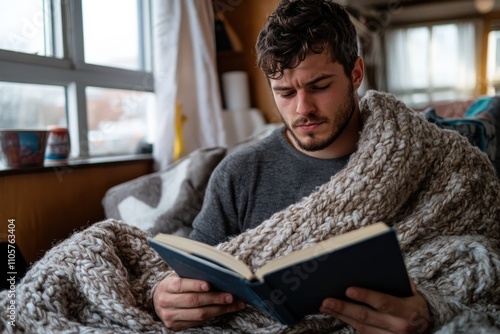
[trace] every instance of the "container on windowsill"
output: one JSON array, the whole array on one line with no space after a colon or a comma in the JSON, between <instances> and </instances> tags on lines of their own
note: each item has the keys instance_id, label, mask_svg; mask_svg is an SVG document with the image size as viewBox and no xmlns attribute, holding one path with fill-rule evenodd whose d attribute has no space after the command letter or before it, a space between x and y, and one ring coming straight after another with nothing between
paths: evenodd
<instances>
[{"instance_id":1,"label":"container on windowsill","mask_svg":"<svg viewBox=\"0 0 500 334\"><path fill-rule=\"evenodd\" d=\"M27 167L38 167L43 166L46 148L47 140L49 133L50 132L46 130L30 129L0 129L0 145L5 165L12 168Z\"/></svg>"},{"instance_id":2,"label":"container on windowsill","mask_svg":"<svg viewBox=\"0 0 500 334\"><path fill-rule=\"evenodd\" d=\"M47 160L56 161L63 161L67 160L70 154L71 148L70 139L68 129L64 127L54 126L49 126L48 129L50 133L48 137L47 146L45 157Z\"/></svg>"}]
</instances>

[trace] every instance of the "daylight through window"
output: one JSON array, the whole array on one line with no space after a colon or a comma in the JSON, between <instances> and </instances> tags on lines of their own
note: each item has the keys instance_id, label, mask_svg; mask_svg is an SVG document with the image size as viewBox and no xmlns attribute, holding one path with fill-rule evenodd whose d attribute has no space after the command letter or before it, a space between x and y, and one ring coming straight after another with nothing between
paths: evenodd
<instances>
[{"instance_id":1,"label":"daylight through window","mask_svg":"<svg viewBox=\"0 0 500 334\"><path fill-rule=\"evenodd\" d=\"M414 107L420 107L435 102L465 99L474 96L476 77L476 25L472 22L439 24L396 29L388 31L385 42L386 46L387 64L387 85L388 91L394 94L408 104Z\"/></svg>"},{"instance_id":2,"label":"daylight through window","mask_svg":"<svg viewBox=\"0 0 500 334\"><path fill-rule=\"evenodd\" d=\"M20 1L0 0L0 89L0 128L45 129L51 125L68 126L72 142L72 157L81 157L135 153L140 143L151 139L151 116L154 109L154 93L151 58L150 0L26 0Z\"/></svg>"}]
</instances>

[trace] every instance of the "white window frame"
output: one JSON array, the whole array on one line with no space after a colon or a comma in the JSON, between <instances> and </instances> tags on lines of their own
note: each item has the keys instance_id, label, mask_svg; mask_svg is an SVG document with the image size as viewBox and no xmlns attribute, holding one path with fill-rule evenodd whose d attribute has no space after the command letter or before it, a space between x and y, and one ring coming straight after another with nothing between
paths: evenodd
<instances>
[{"instance_id":1,"label":"white window frame","mask_svg":"<svg viewBox=\"0 0 500 334\"><path fill-rule=\"evenodd\" d=\"M82 158L89 157L89 146L87 118L87 107L85 90L88 86L104 88L131 90L146 92L154 92L154 79L152 71L152 56L150 0L137 0L142 24L141 38L143 54L141 64L146 70L138 71L84 63L84 54L82 0L60 1L48 0L61 5L64 57L60 58L49 57L5 50L0 49L0 81L20 83L63 86L66 88L68 125L72 138L71 142L73 155Z\"/></svg>"}]
</instances>

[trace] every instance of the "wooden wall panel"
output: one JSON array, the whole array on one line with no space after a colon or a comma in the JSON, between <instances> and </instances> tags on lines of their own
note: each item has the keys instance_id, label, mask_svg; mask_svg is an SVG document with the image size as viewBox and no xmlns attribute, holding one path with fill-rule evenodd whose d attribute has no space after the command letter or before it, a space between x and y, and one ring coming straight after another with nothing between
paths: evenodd
<instances>
[{"instance_id":1,"label":"wooden wall panel","mask_svg":"<svg viewBox=\"0 0 500 334\"><path fill-rule=\"evenodd\" d=\"M15 219L15 235L16 241L26 261L30 263L38 259L57 242L68 237L73 232L105 218L101 201L106 191L113 186L151 172L152 168L152 160L140 160L109 164L77 166L58 168L45 168L38 171L27 173L8 173L0 174L0 232L3 240L7 231L8 219Z\"/></svg>"},{"instance_id":2,"label":"wooden wall panel","mask_svg":"<svg viewBox=\"0 0 500 334\"><path fill-rule=\"evenodd\" d=\"M267 81L261 71L256 67L255 48L255 44L259 33L267 20L267 18L277 5L279 0L242 0L240 4L223 13L225 17L229 22L242 42L244 51L242 52L243 64L249 76L249 83L251 91L251 98L252 106L261 110L268 122L278 122L280 121Z\"/></svg>"}]
</instances>

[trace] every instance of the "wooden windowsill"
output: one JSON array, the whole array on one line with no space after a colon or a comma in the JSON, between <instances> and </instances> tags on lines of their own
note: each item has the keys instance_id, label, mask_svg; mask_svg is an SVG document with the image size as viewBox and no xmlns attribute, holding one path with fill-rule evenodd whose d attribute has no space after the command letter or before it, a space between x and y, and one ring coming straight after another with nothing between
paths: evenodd
<instances>
[{"instance_id":1,"label":"wooden windowsill","mask_svg":"<svg viewBox=\"0 0 500 334\"><path fill-rule=\"evenodd\" d=\"M152 163L153 159L151 154L135 154L133 155L107 156L103 157L77 158L71 158L66 161L61 162L45 160L44 165L43 166L29 167L23 167L13 168L5 166L3 163L0 163L0 176L16 174L38 173L41 172L51 171L55 169L63 171L63 170L67 169L91 167L98 165L104 165L121 164L129 162L144 161L149 161Z\"/></svg>"}]
</instances>

